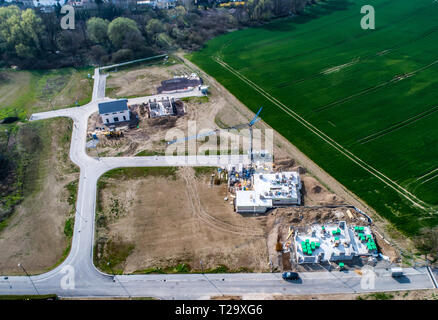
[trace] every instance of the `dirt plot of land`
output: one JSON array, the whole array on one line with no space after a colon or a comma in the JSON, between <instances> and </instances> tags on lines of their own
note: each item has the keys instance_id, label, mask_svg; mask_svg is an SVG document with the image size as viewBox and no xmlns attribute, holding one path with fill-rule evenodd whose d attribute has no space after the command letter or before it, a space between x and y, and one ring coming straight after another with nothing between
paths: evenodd
<instances>
[{"instance_id":1,"label":"dirt plot of land","mask_svg":"<svg viewBox=\"0 0 438 320\"><path fill-rule=\"evenodd\" d=\"M119 138L110 138L102 137L97 147L99 153L105 156L134 156L141 152L143 153L139 155L160 155L165 153L167 147L166 140L166 134L172 129L178 129L183 131L185 135L188 135L188 126L190 121L192 127L194 122L198 130L213 130L217 127L215 123L215 118L218 111L226 106L226 101L213 91L208 97L202 98L190 98L183 101L186 112L183 116L171 116L156 118L147 118L140 115L137 107L132 108L135 113L139 114L140 122L138 128L128 129L123 130L124 136ZM92 132L97 127L102 127L102 122L97 112L90 117L88 124L88 131ZM249 145L247 136L241 136L242 146L243 140L247 140L245 146ZM90 155L97 155L95 150L87 150ZM204 143L198 142L197 146L200 147ZM228 150L228 145L220 149ZM219 139L214 135L210 139Z\"/></svg>"},{"instance_id":2,"label":"dirt plot of land","mask_svg":"<svg viewBox=\"0 0 438 320\"><path fill-rule=\"evenodd\" d=\"M403 291L381 292L374 293L356 294L333 294L299 295L275 295L267 299L280 300L438 300L438 290L413 290L411 291Z\"/></svg>"},{"instance_id":3,"label":"dirt plot of land","mask_svg":"<svg viewBox=\"0 0 438 320\"><path fill-rule=\"evenodd\" d=\"M170 66L168 64L162 65L158 64L138 69L114 72L110 72L106 84L106 95L113 98L141 96L145 96L155 94L157 93L157 88L161 85L161 81L173 78L173 76L181 75L190 73L190 70L185 67L184 65L173 60L175 64Z\"/></svg>"},{"instance_id":4,"label":"dirt plot of land","mask_svg":"<svg viewBox=\"0 0 438 320\"><path fill-rule=\"evenodd\" d=\"M183 99L186 112L183 116L172 116L150 119L140 114L137 105L131 109L138 114L140 119L139 127L124 131L124 137L118 138L108 138L102 137L97 147L100 156L132 156L142 152L142 155L164 154L167 147L165 140L166 135L170 129L175 128L183 131L187 136L189 120L192 128L195 122L197 133L201 130L213 130L219 127L223 127L250 122L247 118L236 112L232 109L229 102L216 87L210 87L208 97L198 97ZM119 81L126 84L116 97L144 96L156 94L156 88L161 80L170 79L175 75L188 74L195 71L183 64L177 64L170 67L151 66L124 72L119 72L112 74L107 83L107 87L112 87L111 81ZM88 124L88 131L91 132L102 125L100 118L97 112L90 117ZM242 131L241 144L249 147L249 132ZM97 156L96 150L88 150L89 155ZM132 84L130 77L142 79ZM254 146L260 140L256 136ZM215 135L205 140L212 139L216 139ZM204 143L199 141L198 148ZM222 149L227 150L226 145Z\"/></svg>"},{"instance_id":5,"label":"dirt plot of land","mask_svg":"<svg viewBox=\"0 0 438 320\"><path fill-rule=\"evenodd\" d=\"M224 264L228 270L239 270L243 268L257 272L275 270L290 270L290 256L276 252L277 239L285 242L289 226L303 227L313 223L323 223L344 220L350 222L346 212L347 208L310 208L296 207L276 209L265 215L243 215L235 213L232 202L223 200L228 196L225 184L219 185L211 185L211 176L207 174L194 174L193 168L179 168L176 176L166 177L150 177L124 180L112 179L105 181L99 195L102 219L109 222L98 228L98 265L105 265L104 259L112 260L117 255L117 269L127 273L149 270L155 268L167 269L182 263L189 264L192 269L200 271L202 259L204 269L212 269ZM318 203L322 193L325 202L330 201L335 205L338 198L314 182L313 187L318 187L315 193L311 187L306 197L311 203ZM279 159L275 169L282 170L293 168L302 172L302 177L311 179L302 168L296 168L292 159ZM365 224L363 218L355 216L354 221L357 225ZM112 251L126 251L122 256Z\"/></svg>"},{"instance_id":6,"label":"dirt plot of land","mask_svg":"<svg viewBox=\"0 0 438 320\"><path fill-rule=\"evenodd\" d=\"M365 294L331 294L309 295L274 295L266 298L266 299L275 300L438 300L438 290L434 289L435 290L420 290L404 291L384 292Z\"/></svg>"},{"instance_id":7,"label":"dirt plot of land","mask_svg":"<svg viewBox=\"0 0 438 320\"><path fill-rule=\"evenodd\" d=\"M68 160L72 122L66 119L49 120L49 132L53 133L43 139L44 143L44 149L49 151L40 159L37 180L33 182L36 186L31 194L25 194L25 199L15 210L13 214L7 221L7 225L0 233L0 274L22 274L22 270L17 267L17 263L22 263L28 272L33 274L45 272L56 264L64 257L70 245L69 240L64 233L65 223L72 209L68 201L70 194L65 186L79 178L78 169Z\"/></svg>"},{"instance_id":8,"label":"dirt plot of land","mask_svg":"<svg viewBox=\"0 0 438 320\"><path fill-rule=\"evenodd\" d=\"M226 184L210 186L208 176L196 176L192 168L180 168L174 177L159 177L120 181L110 179L100 194L102 213L107 216L115 216L111 213L115 200L121 209L119 218L108 218L111 222L104 228L98 229L98 239L106 239L106 243L117 242L130 243L134 248L124 262L120 263L117 267L128 273L154 268L166 269L182 263L190 265L191 270L211 269L223 265L230 271L247 270L259 272L268 270L267 250L264 235L264 220L257 217L244 217L235 213L230 202L224 201L226 194Z\"/></svg>"}]
</instances>

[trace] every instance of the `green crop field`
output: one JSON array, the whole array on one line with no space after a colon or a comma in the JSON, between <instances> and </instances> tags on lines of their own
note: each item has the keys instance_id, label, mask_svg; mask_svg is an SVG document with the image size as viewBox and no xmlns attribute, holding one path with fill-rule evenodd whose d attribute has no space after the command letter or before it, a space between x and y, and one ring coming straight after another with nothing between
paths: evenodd
<instances>
[{"instance_id":1,"label":"green crop field","mask_svg":"<svg viewBox=\"0 0 438 320\"><path fill-rule=\"evenodd\" d=\"M407 235L417 234L421 227L438 225L438 4L431 0L326 0L309 7L303 15L276 21L263 26L232 32L209 41L204 49L189 56L191 60L219 81L254 112L263 105L262 118L328 172ZM360 10L363 5L373 5L376 13L376 30L364 30L359 26L362 16Z\"/></svg>"}]
</instances>

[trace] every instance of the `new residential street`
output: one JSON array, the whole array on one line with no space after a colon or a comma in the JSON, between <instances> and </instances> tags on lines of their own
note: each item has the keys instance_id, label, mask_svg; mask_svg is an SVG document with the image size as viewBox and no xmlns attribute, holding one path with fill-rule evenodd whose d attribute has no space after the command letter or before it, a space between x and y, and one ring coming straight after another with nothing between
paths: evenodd
<instances>
[{"instance_id":1,"label":"new residential street","mask_svg":"<svg viewBox=\"0 0 438 320\"><path fill-rule=\"evenodd\" d=\"M427 289L435 288L433 280L433 273L429 273L427 268L405 269L406 276L395 280L386 269L376 270L375 277L370 281L371 285L363 285L363 278L354 272L317 272L301 273L301 282L285 282L278 273L250 274L204 274L152 275L126 275L114 277L99 271L93 266L93 252L97 182L100 176L107 171L119 167L188 166L204 166L208 164L217 165L231 163L249 162L248 156L172 156L92 158L86 154L86 144L87 122L90 115L98 110L98 102L111 100L105 97L105 76L101 76L97 69L94 76L94 88L91 102L85 106L42 113L32 115L30 120L34 121L56 117L70 117L74 122L70 154L70 158L80 169L80 177L77 201L74 231L70 254L62 264L49 272L32 277L18 276L10 276L7 280L3 274L0 279L0 295L33 294L56 294L62 297L125 297L142 296L166 299L200 299L224 294L229 295L299 294L336 293L354 293L376 291ZM177 98L201 94L195 91L187 93L180 93L168 96ZM150 97L135 98L144 101Z\"/></svg>"}]
</instances>

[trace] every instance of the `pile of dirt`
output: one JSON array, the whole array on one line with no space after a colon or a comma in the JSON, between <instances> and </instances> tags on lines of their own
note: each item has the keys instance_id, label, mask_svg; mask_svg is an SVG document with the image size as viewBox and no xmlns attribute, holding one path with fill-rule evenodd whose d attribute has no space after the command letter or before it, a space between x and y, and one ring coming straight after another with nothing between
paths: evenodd
<instances>
[{"instance_id":1,"label":"pile of dirt","mask_svg":"<svg viewBox=\"0 0 438 320\"><path fill-rule=\"evenodd\" d=\"M274 171L289 171L293 168L295 164L295 160L290 158L281 158L279 159L275 159L274 162Z\"/></svg>"},{"instance_id":2,"label":"pile of dirt","mask_svg":"<svg viewBox=\"0 0 438 320\"><path fill-rule=\"evenodd\" d=\"M272 211L272 213L268 216L268 220L274 217L279 223L284 224L291 225L294 227L304 227L313 224L320 224L335 223L341 221L345 221L350 224L353 223L356 225L366 225L366 222L361 219L362 216L353 209L346 207L329 208L321 207L319 208L293 207L291 208L278 208ZM352 218L347 214L347 210L349 210L353 218Z\"/></svg>"},{"instance_id":3,"label":"pile of dirt","mask_svg":"<svg viewBox=\"0 0 438 320\"><path fill-rule=\"evenodd\" d=\"M177 120L177 118L173 116L165 116L167 117L152 118L147 120L150 124L150 125L155 127L158 126L162 128L160 129L169 129L175 127L175 124Z\"/></svg>"},{"instance_id":4,"label":"pile of dirt","mask_svg":"<svg viewBox=\"0 0 438 320\"><path fill-rule=\"evenodd\" d=\"M401 261L401 257L398 251L389 243L388 243L386 239L384 239L382 235L377 231L375 227L372 230L375 237L376 242L382 254L388 257L392 263L397 263Z\"/></svg>"},{"instance_id":5,"label":"pile of dirt","mask_svg":"<svg viewBox=\"0 0 438 320\"><path fill-rule=\"evenodd\" d=\"M298 173L302 175L307 173L306 167L305 169L303 166L297 166L292 168L293 171L297 171Z\"/></svg>"},{"instance_id":6,"label":"pile of dirt","mask_svg":"<svg viewBox=\"0 0 438 320\"><path fill-rule=\"evenodd\" d=\"M345 204L344 200L337 195L333 193L322 187L318 181L314 178L310 176L305 175L301 177L303 186L302 191L304 198L304 204L308 206L312 206L316 205L323 206L336 205L340 205Z\"/></svg>"}]
</instances>

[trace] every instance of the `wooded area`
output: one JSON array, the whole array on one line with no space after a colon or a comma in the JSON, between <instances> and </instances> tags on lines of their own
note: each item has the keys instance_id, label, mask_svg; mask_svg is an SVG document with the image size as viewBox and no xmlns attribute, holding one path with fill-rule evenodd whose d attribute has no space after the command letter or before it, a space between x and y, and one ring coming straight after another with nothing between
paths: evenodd
<instances>
[{"instance_id":1,"label":"wooded area","mask_svg":"<svg viewBox=\"0 0 438 320\"><path fill-rule=\"evenodd\" d=\"M155 9L148 7L140 7L123 9L111 3L96 1L97 9L75 9L75 30L62 30L60 23L62 17L60 4L56 6L54 12L47 13L37 9L29 9L23 10L13 5L0 7L0 67L9 67L15 65L24 69L41 69L94 64L103 64L123 61L139 57L143 57L178 48L193 50L199 49L207 40L233 29L260 24L277 17L299 14L307 4L317 2L314 0L248 0L244 6L228 9L216 7L216 2L206 2L196 8L191 1L186 1L172 9Z\"/></svg>"}]
</instances>

